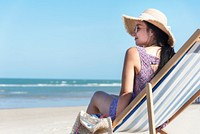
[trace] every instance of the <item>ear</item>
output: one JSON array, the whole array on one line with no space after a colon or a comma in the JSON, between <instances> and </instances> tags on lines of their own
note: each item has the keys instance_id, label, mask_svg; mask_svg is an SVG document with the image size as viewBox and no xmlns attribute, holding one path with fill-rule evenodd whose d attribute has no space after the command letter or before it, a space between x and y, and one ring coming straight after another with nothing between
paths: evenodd
<instances>
[{"instance_id":1,"label":"ear","mask_svg":"<svg viewBox=\"0 0 200 134\"><path fill-rule=\"evenodd\" d=\"M152 29L149 30L149 35L152 36L154 35L154 33Z\"/></svg>"}]
</instances>

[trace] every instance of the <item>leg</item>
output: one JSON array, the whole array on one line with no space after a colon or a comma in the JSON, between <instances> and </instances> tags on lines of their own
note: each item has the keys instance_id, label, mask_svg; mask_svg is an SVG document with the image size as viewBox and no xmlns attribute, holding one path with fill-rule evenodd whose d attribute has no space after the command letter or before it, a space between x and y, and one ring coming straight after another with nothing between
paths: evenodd
<instances>
[{"instance_id":1,"label":"leg","mask_svg":"<svg viewBox=\"0 0 200 134\"><path fill-rule=\"evenodd\" d=\"M109 108L112 101L116 96L110 95L106 93L101 91L96 91L98 92L95 92L93 96L87 109L87 113L91 114L95 114L99 113L104 114L108 114L109 112Z\"/></svg>"}]
</instances>

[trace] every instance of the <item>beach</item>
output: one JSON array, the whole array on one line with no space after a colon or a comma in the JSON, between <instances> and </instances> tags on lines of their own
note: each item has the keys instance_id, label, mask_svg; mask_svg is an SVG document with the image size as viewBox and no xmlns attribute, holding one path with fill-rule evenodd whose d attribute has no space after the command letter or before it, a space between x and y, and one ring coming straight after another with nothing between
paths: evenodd
<instances>
[{"instance_id":1,"label":"beach","mask_svg":"<svg viewBox=\"0 0 200 134\"><path fill-rule=\"evenodd\" d=\"M79 112L82 110L86 111L86 108L92 95L95 91L104 91L113 94L118 94L120 87L120 80L88 80L66 79L1 79L0 84L0 134L69 134ZM189 134L199 134L200 132L199 122L200 118L200 104L192 104L177 118L164 129L171 134ZM144 132L139 134L145 134L149 132ZM125 132L119 132L122 133L127 133Z\"/></svg>"},{"instance_id":2,"label":"beach","mask_svg":"<svg viewBox=\"0 0 200 134\"><path fill-rule=\"evenodd\" d=\"M62 107L40 108L30 108L8 109L1 109L0 112L0 134L69 134L71 130L76 117L80 110L86 110L86 106L76 106L72 107ZM200 132L199 122L200 120L200 105L194 104L192 104L184 111L172 122L164 129L170 134L199 134ZM141 134L145 134L149 132L142 132L144 133L139 133ZM123 133L124 134L126 132L117 132L119 133Z\"/></svg>"}]
</instances>

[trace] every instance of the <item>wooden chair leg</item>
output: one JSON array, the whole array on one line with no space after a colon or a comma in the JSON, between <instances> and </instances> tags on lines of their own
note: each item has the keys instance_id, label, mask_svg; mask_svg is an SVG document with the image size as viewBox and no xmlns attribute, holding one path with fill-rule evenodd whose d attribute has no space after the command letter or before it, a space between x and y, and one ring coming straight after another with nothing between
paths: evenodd
<instances>
[{"instance_id":1,"label":"wooden chair leg","mask_svg":"<svg viewBox=\"0 0 200 134\"><path fill-rule=\"evenodd\" d=\"M169 134L163 130L160 130L159 133L162 134Z\"/></svg>"},{"instance_id":2,"label":"wooden chair leg","mask_svg":"<svg viewBox=\"0 0 200 134\"><path fill-rule=\"evenodd\" d=\"M168 120L168 124L171 122L182 112L193 102L194 102L194 100L198 98L200 95L200 88L198 92L197 90L197 93L194 94L181 108ZM168 133L163 130L159 130L159 133L162 134L166 134Z\"/></svg>"},{"instance_id":3,"label":"wooden chair leg","mask_svg":"<svg viewBox=\"0 0 200 134\"><path fill-rule=\"evenodd\" d=\"M149 133L152 134L156 134L155 124L154 113L153 104L152 91L152 87L151 83L148 83L146 87L147 101L148 114L149 126Z\"/></svg>"},{"instance_id":4,"label":"wooden chair leg","mask_svg":"<svg viewBox=\"0 0 200 134\"><path fill-rule=\"evenodd\" d=\"M200 88L198 92L197 90L197 93L194 94L182 107L170 118L168 123L169 123L173 120L183 111L193 102L194 102L195 98L196 100L200 95Z\"/></svg>"}]
</instances>

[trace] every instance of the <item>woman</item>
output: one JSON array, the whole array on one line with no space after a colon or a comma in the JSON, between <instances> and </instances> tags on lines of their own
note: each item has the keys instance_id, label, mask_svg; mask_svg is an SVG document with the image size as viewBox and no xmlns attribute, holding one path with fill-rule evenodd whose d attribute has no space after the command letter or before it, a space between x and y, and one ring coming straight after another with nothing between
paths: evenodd
<instances>
[{"instance_id":1,"label":"woman","mask_svg":"<svg viewBox=\"0 0 200 134\"><path fill-rule=\"evenodd\" d=\"M123 70L122 77L122 83L121 90L119 96L110 95L104 92L100 91L96 92L93 96L89 105L87 109L87 113L92 114L107 114L114 120L127 106L140 92L145 86L166 63L174 54L174 50L173 47L175 40L170 30L169 26L167 26L167 18L163 13L158 10L154 9L146 9L138 18L127 16L123 16L125 26L127 31L130 35L134 37L137 46L129 48L126 53L125 57Z\"/></svg>"}]
</instances>

